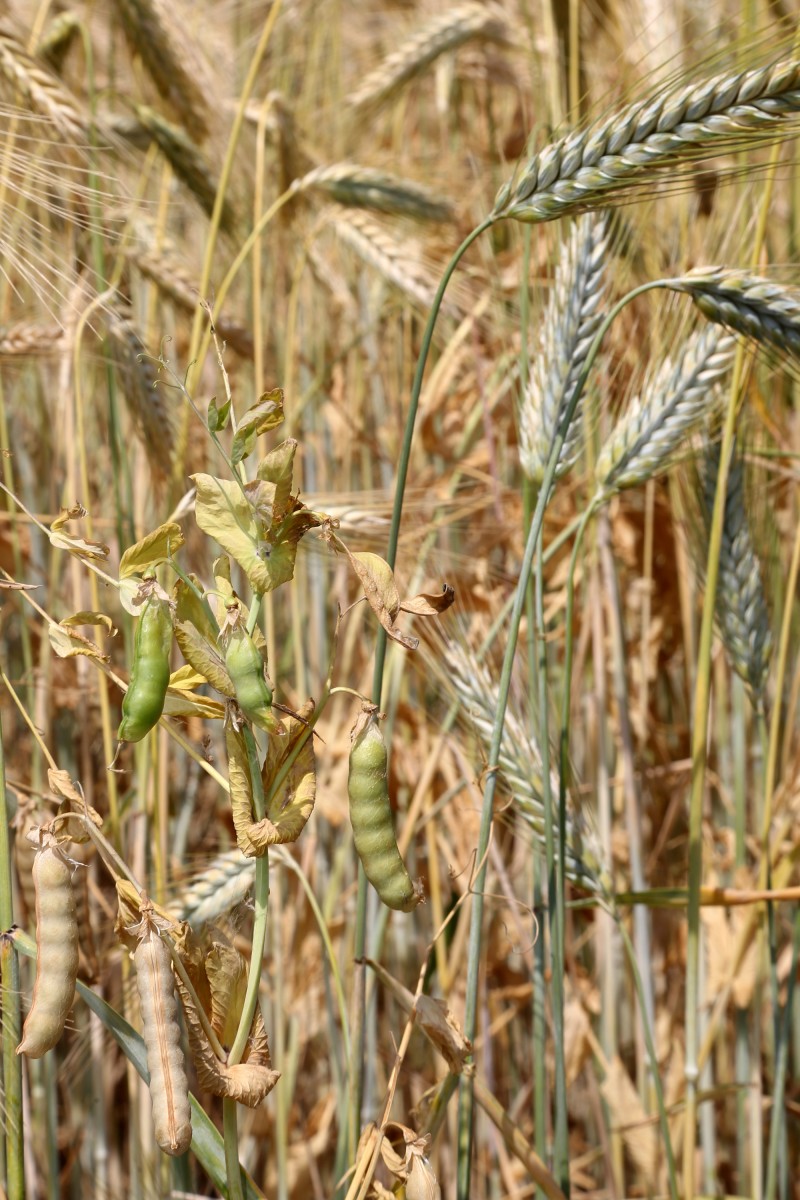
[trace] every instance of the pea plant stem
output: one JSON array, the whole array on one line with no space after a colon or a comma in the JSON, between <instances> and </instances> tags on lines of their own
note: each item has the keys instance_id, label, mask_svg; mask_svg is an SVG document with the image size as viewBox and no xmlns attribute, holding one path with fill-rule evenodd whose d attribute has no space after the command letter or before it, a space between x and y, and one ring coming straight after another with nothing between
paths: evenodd
<instances>
[{"instance_id":1,"label":"pea plant stem","mask_svg":"<svg viewBox=\"0 0 800 1200\"><path fill-rule=\"evenodd\" d=\"M20 1038L21 1023L20 1002L20 976L18 960L11 939L5 934L13 925L11 842L5 775L2 727L0 724L0 867L0 969L2 1013L3 1094L4 1100L4 1137L5 1141L4 1176L0 1181L9 1197L25 1199L23 1128L22 1063L15 1050Z\"/></svg>"},{"instance_id":2,"label":"pea plant stem","mask_svg":"<svg viewBox=\"0 0 800 1200\"><path fill-rule=\"evenodd\" d=\"M269 889L269 863L268 852L257 858L254 888L254 919L249 968L244 1002L237 1032L228 1056L228 1066L234 1066L242 1061L257 1005L262 963L266 942ZM227 1099L223 1103L223 1127L229 1194L232 1199L243 1197L238 1155L238 1137L235 1101ZM253 732L245 726L244 734L253 794L253 804L256 820L262 820L265 814L265 803L259 758Z\"/></svg>"}]
</instances>

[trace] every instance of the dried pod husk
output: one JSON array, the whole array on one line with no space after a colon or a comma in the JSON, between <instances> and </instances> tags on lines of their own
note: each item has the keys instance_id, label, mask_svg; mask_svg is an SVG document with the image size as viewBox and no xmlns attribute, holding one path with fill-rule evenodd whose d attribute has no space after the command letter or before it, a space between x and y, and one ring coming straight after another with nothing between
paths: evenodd
<instances>
[{"instance_id":1,"label":"dried pod husk","mask_svg":"<svg viewBox=\"0 0 800 1200\"><path fill-rule=\"evenodd\" d=\"M248 1041L245 1061L230 1067L218 1059L210 1045L202 1026L195 1002L179 979L178 985L183 1003L190 1049L194 1060L200 1087L214 1095L232 1099L249 1107L256 1108L273 1088L280 1077L280 1072L272 1069L267 1036L260 1010L256 1009Z\"/></svg>"},{"instance_id":2,"label":"dried pod husk","mask_svg":"<svg viewBox=\"0 0 800 1200\"><path fill-rule=\"evenodd\" d=\"M54 1047L60 1039L73 1002L79 962L79 946L76 905L73 884L74 865L50 835L39 831L40 848L37 852L32 869L35 894L37 961L32 1005L23 1027L22 1039L15 1052L37 1059Z\"/></svg>"},{"instance_id":3,"label":"dried pod husk","mask_svg":"<svg viewBox=\"0 0 800 1200\"><path fill-rule=\"evenodd\" d=\"M238 1024L238 1015L241 1010L246 989L247 971L245 962L241 954L215 930L212 936L211 945L205 957L205 971L209 986L212 1028L224 1044L232 1043Z\"/></svg>"},{"instance_id":4,"label":"dried pod husk","mask_svg":"<svg viewBox=\"0 0 800 1200\"><path fill-rule=\"evenodd\" d=\"M398 1179L404 1182L407 1200L441 1200L441 1192L435 1175L426 1156L431 1142L430 1135L419 1136L413 1129L399 1122L389 1121L384 1128L384 1138L381 1144L381 1155L388 1170Z\"/></svg>"},{"instance_id":5,"label":"dried pod husk","mask_svg":"<svg viewBox=\"0 0 800 1200\"><path fill-rule=\"evenodd\" d=\"M183 1053L180 1043L180 1028L170 953L161 936L152 905L146 901L142 905L134 957L147 1060L156 1142L168 1154L176 1156L188 1150L192 1139L191 1118L188 1084Z\"/></svg>"},{"instance_id":6,"label":"dried pod husk","mask_svg":"<svg viewBox=\"0 0 800 1200\"><path fill-rule=\"evenodd\" d=\"M367 963L409 1016L415 1012L415 1023L445 1060L451 1072L461 1074L472 1053L472 1044L465 1036L458 1022L442 1000L422 994L416 996L395 979L379 962L367 958Z\"/></svg>"},{"instance_id":7,"label":"dried pod husk","mask_svg":"<svg viewBox=\"0 0 800 1200\"><path fill-rule=\"evenodd\" d=\"M406 1193L406 1200L441 1200L441 1190L434 1172L429 1161L423 1154L414 1153L411 1157L405 1189Z\"/></svg>"},{"instance_id":8,"label":"dried pod husk","mask_svg":"<svg viewBox=\"0 0 800 1200\"><path fill-rule=\"evenodd\" d=\"M293 752L299 737L305 737L305 741L289 769L283 784L269 802L266 816L260 821L254 821L252 789L247 752L242 735L231 728L226 731L233 821L239 847L247 857L259 857L272 845L296 841L313 811L316 793L316 779L313 740L306 725L315 708L311 699L301 709L298 718L290 717L281 723L282 735L269 737L262 777L265 795L269 796L271 787L287 758Z\"/></svg>"}]
</instances>

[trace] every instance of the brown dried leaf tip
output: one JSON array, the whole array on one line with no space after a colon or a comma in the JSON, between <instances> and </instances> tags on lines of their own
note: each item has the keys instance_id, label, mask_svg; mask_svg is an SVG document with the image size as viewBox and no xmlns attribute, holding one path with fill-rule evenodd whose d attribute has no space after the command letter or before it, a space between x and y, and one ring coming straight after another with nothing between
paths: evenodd
<instances>
[{"instance_id":1,"label":"brown dried leaf tip","mask_svg":"<svg viewBox=\"0 0 800 1200\"><path fill-rule=\"evenodd\" d=\"M256 1007L243 1062L230 1065L219 1058L207 1035L198 1000L211 1015L211 1029L223 1041L233 1037L239 1022L246 980L246 968L243 958L218 930L212 930L209 948L204 952L191 931L184 929L178 948L194 988L193 996L179 978L178 985L184 1008L190 1049L194 1060L201 1088L217 1096L227 1097L254 1109L270 1093L281 1074L272 1068L268 1040L260 1009Z\"/></svg>"},{"instance_id":2,"label":"brown dried leaf tip","mask_svg":"<svg viewBox=\"0 0 800 1200\"><path fill-rule=\"evenodd\" d=\"M252 785L246 748L242 735L230 727L226 732L232 812L239 847L247 857L259 857L272 845L296 841L313 811L316 794L316 773L313 740L308 723L314 711L314 701L309 699L297 715L280 721L281 733L268 735L266 756L262 769L262 784L267 803L266 815L261 821L254 820Z\"/></svg>"},{"instance_id":3,"label":"brown dried leaf tip","mask_svg":"<svg viewBox=\"0 0 800 1200\"><path fill-rule=\"evenodd\" d=\"M441 1200L441 1191L427 1155L431 1140L430 1135L418 1136L413 1129L398 1122L389 1122L384 1128L384 1138L381 1144L381 1155L388 1170L398 1179L404 1182L407 1200Z\"/></svg>"},{"instance_id":4,"label":"brown dried leaf tip","mask_svg":"<svg viewBox=\"0 0 800 1200\"><path fill-rule=\"evenodd\" d=\"M363 588L365 597L389 637L411 650L415 650L419 644L418 639L404 634L396 628L395 621L401 611L418 616L437 616L444 612L455 602L455 591L450 585L444 584L441 593L434 595L422 594L404 601L400 599L392 569L386 561L372 552L352 552L338 536L329 528L325 538L337 550L347 556Z\"/></svg>"}]
</instances>

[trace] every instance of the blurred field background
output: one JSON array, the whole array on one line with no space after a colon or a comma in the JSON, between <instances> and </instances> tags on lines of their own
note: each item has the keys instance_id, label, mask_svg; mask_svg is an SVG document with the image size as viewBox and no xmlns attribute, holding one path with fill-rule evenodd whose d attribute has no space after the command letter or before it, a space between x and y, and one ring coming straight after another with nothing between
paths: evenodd
<instances>
[{"instance_id":1,"label":"blurred field background","mask_svg":"<svg viewBox=\"0 0 800 1200\"><path fill-rule=\"evenodd\" d=\"M47 626L79 612L106 612L114 629L83 628L127 679L134 628L116 593L43 533L63 508L85 507L70 531L108 546L110 576L125 548L176 513L188 537L181 564L208 582L218 550L193 524L190 474L219 467L199 420L158 363L162 355L203 411L224 388L201 299L212 305L235 405L245 408L267 389L285 389L285 435L299 439L294 482L308 506L333 516L350 548L385 554L399 447L424 322L450 254L487 213L518 160L575 122L651 92L670 74L696 73L700 55L748 64L795 35L792 3L516 0L450 5L433 0L173 2L35 3L4 4L0 30L0 253L0 568L35 591L0 594L2 735L15 836L15 922L33 932L27 829L53 811L45 753L79 783L150 894L179 915L199 889L248 953L247 868L224 854L235 846L227 797L198 759L226 769L220 722L172 720L195 759L163 729L108 774L122 695L88 657L60 657ZM346 1195L357 1135L349 1119L356 1090L346 1047L365 980L361 1123L380 1119L408 1013L389 979L413 991L426 960L425 990L463 1021L471 881L507 604L514 591L536 488L520 469L518 403L542 330L567 221L529 227L503 221L473 244L447 292L421 397L396 568L403 595L454 586L455 607L423 630L417 652L390 645L383 699L396 830L412 875L422 878L428 902L408 917L368 904L366 950L383 972L354 964L357 865L347 818L347 760L357 701L337 695L318 724L316 809L300 841L274 860L261 998L279 1086L256 1111L240 1110L240 1160L264 1195L299 1200ZM588 532L577 568L570 730L571 820L585 813L587 864L603 863L639 953L672 1139L679 1152L683 1135L687 848L692 716L705 557L700 444L689 441L675 466L612 499ZM746 892L765 886L764 798L770 730L775 727L770 885L796 884L800 668L796 596L798 418L795 375L783 354L750 362L737 432L741 491L770 633L785 669L748 688L716 639L703 826L703 885ZM537 1195L535 1158L553 1168L555 1082L543 832L536 816L540 715L530 608L522 628L489 853L476 1037L475 1200ZM696 1195L761 1197L775 1128L774 1195L800 1197L800 1022L794 904L703 908L700 1025L708 1046L700 1080ZM632 976L613 919L569 885L563 989L569 1181L572 1197L665 1196L667 1167ZM148 1094L103 1024L77 998L66 1037L44 1061L25 1063L25 1167L29 1197L142 1197L218 1194L193 1156L171 1163L153 1144ZM619 207L605 289L614 299L638 283L710 263L750 266L770 149L712 160L671 181L654 176L637 202ZM597 449L652 367L703 323L684 298L654 294L628 308L612 328L590 387L586 442L574 471L559 481L544 524L547 546L586 508ZM311 533L302 544L294 580L271 595L264 619L277 700L294 709L323 689L337 612L359 596L346 564ZM449 1063L415 1030L395 1084L392 1119L433 1138L428 1154L445 1198L457 1194L456 1100L442 1105ZM82 978L137 1026L128 958L114 935L114 889L101 864L88 857ZM796 276L800 214L795 142L781 148L759 270L787 284ZM553 750L562 691L568 542L547 560L544 599ZM377 624L363 603L342 624L335 681L370 694ZM673 888L674 908L627 905L626 893ZM392 1194L381 1166L372 1195ZM33 969L22 963L23 1010ZM219 1125L219 1102L198 1098ZM430 940L462 899L444 935Z\"/></svg>"}]
</instances>

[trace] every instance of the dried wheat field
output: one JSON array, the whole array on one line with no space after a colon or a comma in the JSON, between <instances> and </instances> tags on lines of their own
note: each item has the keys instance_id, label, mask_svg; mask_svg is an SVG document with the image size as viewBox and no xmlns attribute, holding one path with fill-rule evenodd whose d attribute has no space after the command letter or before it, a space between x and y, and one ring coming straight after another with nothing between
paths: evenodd
<instances>
[{"instance_id":1,"label":"dried wheat field","mask_svg":"<svg viewBox=\"0 0 800 1200\"><path fill-rule=\"evenodd\" d=\"M2 1067L0 1195L15 1200L225 1197L275 1200L800 1199L800 655L800 367L800 26L795 1L537 0L180 0L13 0L0 13L0 940Z\"/></svg>"}]
</instances>

